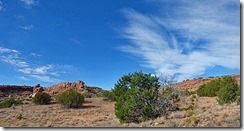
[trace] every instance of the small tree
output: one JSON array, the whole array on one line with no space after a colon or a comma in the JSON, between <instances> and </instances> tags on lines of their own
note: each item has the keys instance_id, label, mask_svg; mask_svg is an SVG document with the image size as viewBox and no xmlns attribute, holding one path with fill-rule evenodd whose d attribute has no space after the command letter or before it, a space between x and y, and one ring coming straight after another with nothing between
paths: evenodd
<instances>
[{"instance_id":1,"label":"small tree","mask_svg":"<svg viewBox=\"0 0 244 131\"><path fill-rule=\"evenodd\" d=\"M227 104L232 103L236 101L240 101L240 87L232 77L228 76L224 77L221 83L221 89L217 92L218 100L219 104Z\"/></svg>"},{"instance_id":2,"label":"small tree","mask_svg":"<svg viewBox=\"0 0 244 131\"><path fill-rule=\"evenodd\" d=\"M77 108L81 107L84 102L84 98L85 100L84 96L77 92L77 91L73 89L69 89L65 91L57 96L56 95L56 99L57 103L58 103L67 108Z\"/></svg>"},{"instance_id":3,"label":"small tree","mask_svg":"<svg viewBox=\"0 0 244 131\"><path fill-rule=\"evenodd\" d=\"M51 100L51 96L48 94L44 92L40 92L36 93L34 98L32 99L33 103L41 105L48 104L50 104Z\"/></svg>"},{"instance_id":4,"label":"small tree","mask_svg":"<svg viewBox=\"0 0 244 131\"><path fill-rule=\"evenodd\" d=\"M115 87L112 91L114 92L116 100L115 107L115 113L116 115L122 123L126 122L140 122L149 119L153 119L165 114L165 112L173 110L174 103L179 100L177 95L173 94L167 93L160 95L158 89L160 86L160 84L157 77L153 75L140 72L136 72L134 73L122 76L119 80L115 85Z\"/></svg>"},{"instance_id":5,"label":"small tree","mask_svg":"<svg viewBox=\"0 0 244 131\"><path fill-rule=\"evenodd\" d=\"M116 102L115 106L116 112L115 111L116 116L121 120L119 121L123 123L134 122L141 122L148 119L158 117L160 114L156 107L156 105L155 94L152 92L151 91L138 88L130 88L125 94L120 96Z\"/></svg>"},{"instance_id":6,"label":"small tree","mask_svg":"<svg viewBox=\"0 0 244 131\"><path fill-rule=\"evenodd\" d=\"M131 74L125 75L119 79L119 81L115 84L115 88L112 91L114 92L116 101L115 108L115 112L116 116L120 119L120 122L140 122L144 120L146 120L150 118L155 118L159 116L159 114L157 110L155 105L158 97L158 89L160 85L159 86L158 78L155 76L150 75L152 74L147 74L140 72L136 72Z\"/></svg>"}]
</instances>

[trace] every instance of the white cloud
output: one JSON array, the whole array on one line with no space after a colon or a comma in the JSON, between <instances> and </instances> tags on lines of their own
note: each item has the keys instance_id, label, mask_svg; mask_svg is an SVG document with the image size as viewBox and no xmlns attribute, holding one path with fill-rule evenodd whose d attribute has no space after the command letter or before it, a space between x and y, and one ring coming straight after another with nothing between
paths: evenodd
<instances>
[{"instance_id":1,"label":"white cloud","mask_svg":"<svg viewBox=\"0 0 244 131\"><path fill-rule=\"evenodd\" d=\"M41 75L45 75L49 74L50 75L54 75L58 74L55 70L55 69L54 65L44 65L46 66L35 67L37 68L32 67L22 68L17 71L24 73L25 74L34 74Z\"/></svg>"},{"instance_id":2,"label":"white cloud","mask_svg":"<svg viewBox=\"0 0 244 131\"><path fill-rule=\"evenodd\" d=\"M18 51L13 49L11 49L0 47L0 53L14 53L18 54Z\"/></svg>"},{"instance_id":3,"label":"white cloud","mask_svg":"<svg viewBox=\"0 0 244 131\"><path fill-rule=\"evenodd\" d=\"M36 5L38 4L38 0L21 0L21 3L22 1L25 5L29 6Z\"/></svg>"},{"instance_id":4,"label":"white cloud","mask_svg":"<svg viewBox=\"0 0 244 131\"><path fill-rule=\"evenodd\" d=\"M18 79L26 81L30 80L30 79L24 76L17 76Z\"/></svg>"},{"instance_id":5,"label":"white cloud","mask_svg":"<svg viewBox=\"0 0 244 131\"><path fill-rule=\"evenodd\" d=\"M0 11L4 11L5 9L2 1L0 0Z\"/></svg>"},{"instance_id":6,"label":"white cloud","mask_svg":"<svg viewBox=\"0 0 244 131\"><path fill-rule=\"evenodd\" d=\"M29 66L26 62L22 60L23 59L19 57L19 53L20 54L17 50L11 49L0 47L0 60L15 66L18 67L27 67Z\"/></svg>"},{"instance_id":7,"label":"white cloud","mask_svg":"<svg viewBox=\"0 0 244 131\"><path fill-rule=\"evenodd\" d=\"M3 48L5 47L0 47L0 61L4 62L11 65L15 67L15 70L23 74L24 75L20 77L16 77L22 80L30 80L29 77L33 78L39 81L46 82L56 82L59 80L54 77L60 76L60 74L66 74L71 72L75 70L76 68L71 65L63 65L55 64L57 65L51 64L35 66L34 65L34 61L33 63L27 62L22 56L21 58L21 53L18 51L13 49ZM35 54L36 56L36 53L31 53L31 55Z\"/></svg>"},{"instance_id":8,"label":"white cloud","mask_svg":"<svg viewBox=\"0 0 244 131\"><path fill-rule=\"evenodd\" d=\"M30 53L30 56L36 57L40 57L41 55L37 53Z\"/></svg>"},{"instance_id":9,"label":"white cloud","mask_svg":"<svg viewBox=\"0 0 244 131\"><path fill-rule=\"evenodd\" d=\"M162 6L162 11L166 17L151 15L144 15L131 9L124 10L124 14L128 20L128 25L122 29L122 36L129 40L130 44L121 46L120 49L125 52L132 54L143 60L143 65L155 69L156 72L171 74L177 74L178 80L188 79L200 74L204 74L207 68L216 66L217 65L233 69L240 69L240 28L239 3L233 3L234 1L223 0L223 1L201 1L187 0L189 1L179 0L178 3L169 1L174 4L174 7L168 8ZM206 4L210 2L212 4ZM163 2L168 2L167 0Z\"/></svg>"},{"instance_id":10,"label":"white cloud","mask_svg":"<svg viewBox=\"0 0 244 131\"><path fill-rule=\"evenodd\" d=\"M27 30L30 31L34 29L34 26L33 25L30 25L26 26L19 26L17 27L23 30Z\"/></svg>"},{"instance_id":11,"label":"white cloud","mask_svg":"<svg viewBox=\"0 0 244 131\"><path fill-rule=\"evenodd\" d=\"M69 40L71 41L71 42L76 45L81 45L81 42L77 39L73 38Z\"/></svg>"},{"instance_id":12,"label":"white cloud","mask_svg":"<svg viewBox=\"0 0 244 131\"><path fill-rule=\"evenodd\" d=\"M52 83L56 83L60 81L60 80L53 78L49 76L43 75L28 75L31 77L36 79L40 81Z\"/></svg>"}]
</instances>

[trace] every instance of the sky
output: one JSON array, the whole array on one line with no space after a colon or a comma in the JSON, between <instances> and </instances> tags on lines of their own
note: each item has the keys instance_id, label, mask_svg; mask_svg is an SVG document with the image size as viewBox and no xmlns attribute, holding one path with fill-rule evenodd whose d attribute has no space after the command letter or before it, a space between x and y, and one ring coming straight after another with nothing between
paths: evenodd
<instances>
[{"instance_id":1,"label":"sky","mask_svg":"<svg viewBox=\"0 0 244 131\"><path fill-rule=\"evenodd\" d=\"M62 82L76 82L80 79L90 86L96 86L106 89L111 89L121 76L138 71L159 75L173 75L178 82L183 80L204 77L236 74L240 74L240 1L234 0L132 0L35 0L0 0L0 84L34 85L40 82L41 86L47 87Z\"/></svg>"}]
</instances>

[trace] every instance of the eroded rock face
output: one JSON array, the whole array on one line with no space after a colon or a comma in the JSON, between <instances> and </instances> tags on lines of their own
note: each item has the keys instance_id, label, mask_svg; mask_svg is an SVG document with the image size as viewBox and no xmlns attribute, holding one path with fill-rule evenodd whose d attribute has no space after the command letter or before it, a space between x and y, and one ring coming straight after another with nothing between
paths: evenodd
<instances>
[{"instance_id":1,"label":"eroded rock face","mask_svg":"<svg viewBox=\"0 0 244 131\"><path fill-rule=\"evenodd\" d=\"M25 86L11 85L0 85L0 100L8 98L23 98L27 97L33 93L33 87L29 86Z\"/></svg>"},{"instance_id":2,"label":"eroded rock face","mask_svg":"<svg viewBox=\"0 0 244 131\"><path fill-rule=\"evenodd\" d=\"M183 90L193 91L197 90L201 85L206 84L211 81L215 79L222 78L220 77L215 77L213 78L204 78L192 80L188 80L180 83L178 84L172 85L172 88L175 88L181 90L185 91ZM240 75L232 75L232 76L236 81L239 86L240 84Z\"/></svg>"},{"instance_id":3,"label":"eroded rock face","mask_svg":"<svg viewBox=\"0 0 244 131\"><path fill-rule=\"evenodd\" d=\"M33 93L32 97L34 97L36 93L43 92L44 90L44 88L39 85L41 84L36 84L38 85L35 85L33 89Z\"/></svg>"},{"instance_id":4,"label":"eroded rock face","mask_svg":"<svg viewBox=\"0 0 244 131\"><path fill-rule=\"evenodd\" d=\"M63 82L52 86L46 89L45 92L51 95L51 96L55 96L68 89L72 88L76 90L77 92L81 93L85 93L87 91L87 87L83 81L78 80L76 83L74 81L73 83L69 82Z\"/></svg>"}]
</instances>

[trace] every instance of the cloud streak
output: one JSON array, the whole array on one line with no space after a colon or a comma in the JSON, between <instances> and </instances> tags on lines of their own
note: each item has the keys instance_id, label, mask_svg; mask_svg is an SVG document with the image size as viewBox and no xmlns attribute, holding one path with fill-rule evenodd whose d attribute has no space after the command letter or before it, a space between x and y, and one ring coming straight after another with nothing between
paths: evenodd
<instances>
[{"instance_id":1,"label":"cloud streak","mask_svg":"<svg viewBox=\"0 0 244 131\"><path fill-rule=\"evenodd\" d=\"M21 0L21 2L26 6L24 7L31 8L32 8L32 6L38 5L39 1L37 0Z\"/></svg>"},{"instance_id":2,"label":"cloud streak","mask_svg":"<svg viewBox=\"0 0 244 131\"><path fill-rule=\"evenodd\" d=\"M0 0L0 11L4 11L5 10L3 2Z\"/></svg>"},{"instance_id":3,"label":"cloud streak","mask_svg":"<svg viewBox=\"0 0 244 131\"><path fill-rule=\"evenodd\" d=\"M62 74L66 74L72 72L76 68L71 65L48 64L44 65L34 66L34 64L26 61L26 59L22 57L20 52L18 50L1 47L0 48L0 61L4 62L13 66L14 66L16 71L21 73L24 75L16 77L22 80L29 80L33 79L44 82L55 83L60 81L60 80L56 78ZM30 54L33 55L33 53Z\"/></svg>"},{"instance_id":4,"label":"cloud streak","mask_svg":"<svg viewBox=\"0 0 244 131\"><path fill-rule=\"evenodd\" d=\"M34 29L34 26L33 25L30 25L26 26L18 26L18 28L23 30L30 31Z\"/></svg>"},{"instance_id":5,"label":"cloud streak","mask_svg":"<svg viewBox=\"0 0 244 131\"><path fill-rule=\"evenodd\" d=\"M161 15L145 15L135 11L132 9L125 9L123 12L128 21L127 26L122 29L122 36L128 40L129 44L121 46L120 50L134 55L142 60L142 65L154 69L158 73L165 73L173 75L176 74L177 78L179 81L193 77L205 73L207 69L218 65L224 67L231 69L240 69L240 24L239 3L234 3L234 1L226 0L215 2L217 1L198 1L190 0L186 1L182 0L177 1L178 3L166 0L163 0L161 4L163 8ZM174 5L174 8L167 6L167 4Z\"/></svg>"}]
</instances>

